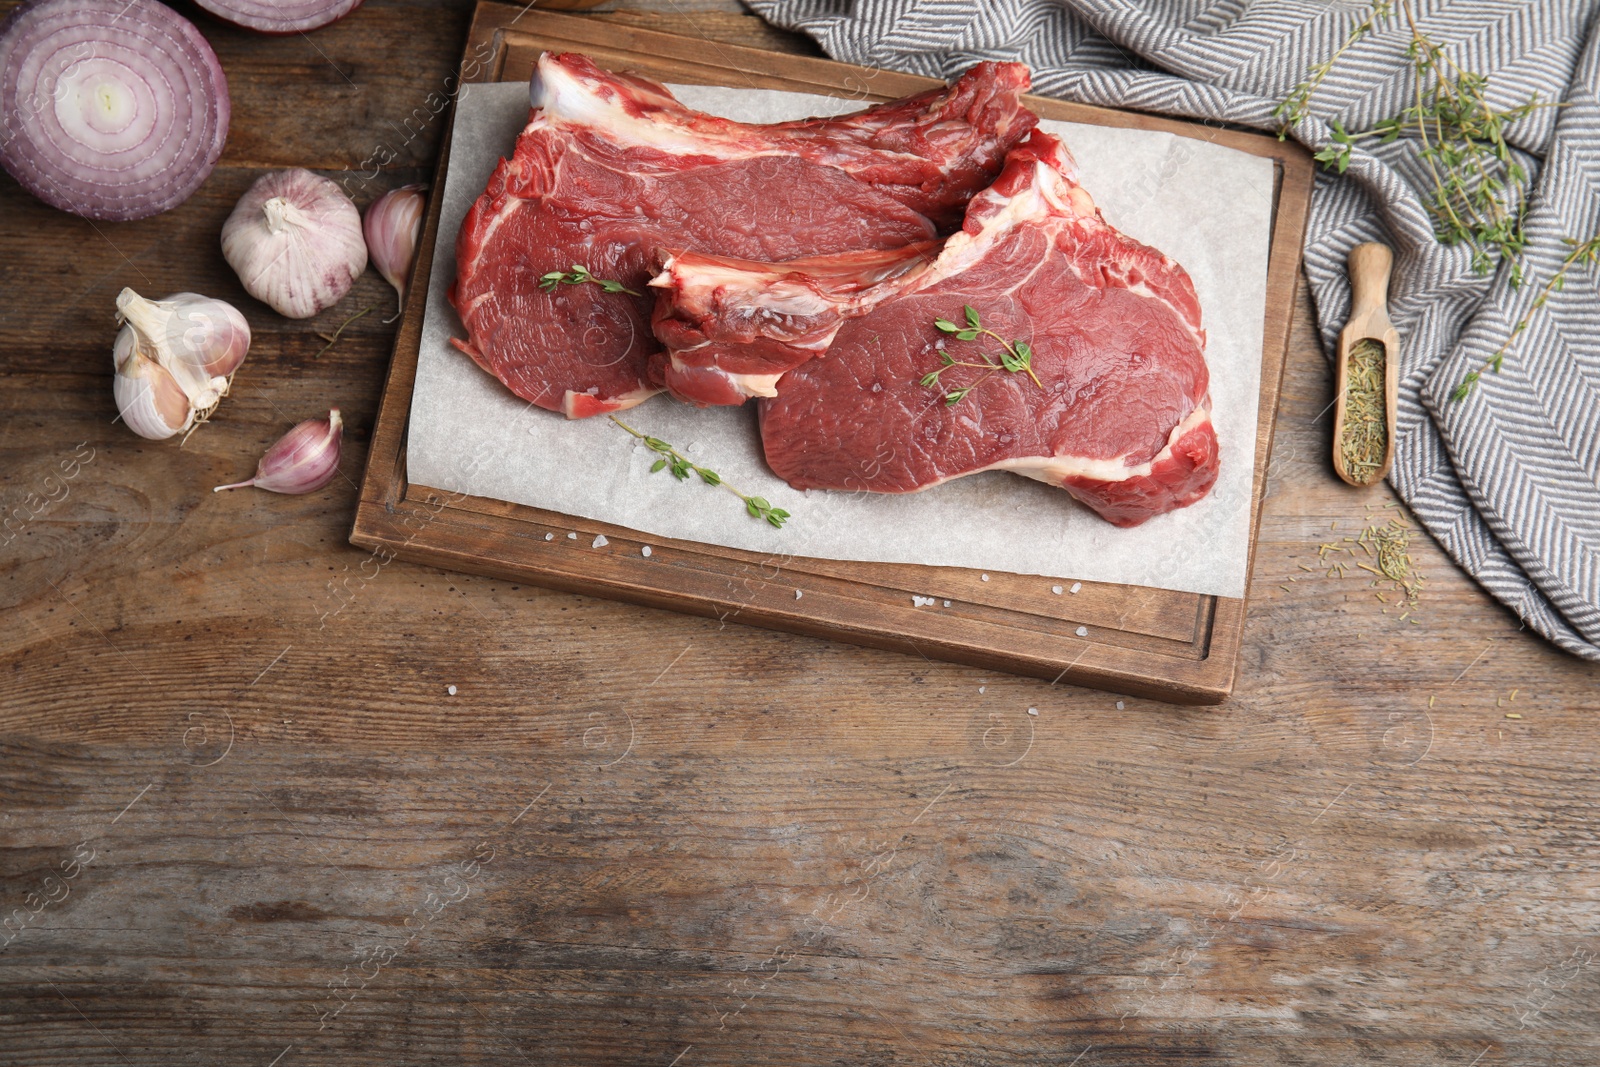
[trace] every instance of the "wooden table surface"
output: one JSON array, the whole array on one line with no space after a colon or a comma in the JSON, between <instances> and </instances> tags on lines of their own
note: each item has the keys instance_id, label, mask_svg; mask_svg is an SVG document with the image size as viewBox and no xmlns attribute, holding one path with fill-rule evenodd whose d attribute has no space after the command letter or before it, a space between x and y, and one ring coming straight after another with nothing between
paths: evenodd
<instances>
[{"instance_id":1,"label":"wooden table surface","mask_svg":"<svg viewBox=\"0 0 1600 1067\"><path fill-rule=\"evenodd\" d=\"M0 505L28 517L0 559L0 1064L1028 1064L1572 1065L1600 1062L1600 673L1527 634L1423 537L1414 552L1428 584L1412 620L1378 602L1362 577L1326 578L1317 547L1390 515L1388 490L1353 491L1335 481L1326 455L1330 385L1302 296L1256 565L1237 696L1219 709L1186 709L396 563L347 583L366 556L346 541L393 330L370 313L325 355L316 332L393 296L371 271L342 305L310 323L288 323L243 295L217 250L218 228L237 197L262 170L300 164L339 175L387 145L395 159L356 198L429 175L442 128L425 103L458 61L471 7L423 0L373 0L344 22L306 36L252 37L182 4L216 47L232 84L234 123L223 163L189 204L150 221L95 225L42 207L0 175ZM108 377L114 294L125 284L151 295L196 288L240 304L257 333L222 413L184 446L140 441L114 421ZM309 498L209 491L242 476L288 424L338 405L348 420L343 479ZM598 17L724 40L808 49L720 0L609 4ZM360 593L336 615L333 583Z\"/></svg>"}]
</instances>

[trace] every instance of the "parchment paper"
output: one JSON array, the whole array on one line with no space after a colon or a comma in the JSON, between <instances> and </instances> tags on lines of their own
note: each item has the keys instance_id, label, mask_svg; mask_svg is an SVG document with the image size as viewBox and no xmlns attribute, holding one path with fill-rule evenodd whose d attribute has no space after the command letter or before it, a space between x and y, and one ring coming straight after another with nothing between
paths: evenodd
<instances>
[{"instance_id":1,"label":"parchment paper","mask_svg":"<svg viewBox=\"0 0 1600 1067\"><path fill-rule=\"evenodd\" d=\"M526 83L465 84L459 97L410 419L408 471L413 482L614 523L655 535L797 556L925 564L1129 584L1240 598L1245 589L1273 176L1271 160L1173 134L1048 122L1042 127L1062 137L1080 164L1082 181L1115 227L1171 255L1192 274L1201 301L1222 470L1216 486L1205 500L1127 531L1113 527L1056 489L1001 471L976 475L908 496L794 490L766 470L753 406L699 410L661 395L620 416L640 430L670 442L747 493L763 496L794 516L781 531L748 517L737 499L723 490L647 472L654 456L605 418L574 421L526 404L447 343L465 332L444 294L455 275L454 242L461 221L502 155L509 155L529 113ZM861 102L804 94L698 86L671 87L691 107L746 121L769 122L856 110Z\"/></svg>"}]
</instances>

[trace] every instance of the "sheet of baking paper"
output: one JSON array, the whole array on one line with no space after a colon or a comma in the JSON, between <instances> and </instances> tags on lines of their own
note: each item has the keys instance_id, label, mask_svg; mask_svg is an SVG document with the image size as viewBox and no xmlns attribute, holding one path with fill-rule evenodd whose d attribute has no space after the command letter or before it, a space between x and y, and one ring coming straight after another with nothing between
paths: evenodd
<instances>
[{"instance_id":1,"label":"sheet of baking paper","mask_svg":"<svg viewBox=\"0 0 1600 1067\"><path fill-rule=\"evenodd\" d=\"M501 155L509 155L529 110L525 83L464 85L459 98L410 420L408 468L411 481L437 488L496 498L631 527L654 535L796 556L925 564L1139 585L1239 598L1245 590L1273 176L1272 161L1201 141L1162 133L1048 122L1043 127L1063 137L1081 166L1081 180L1114 226L1176 258L1192 275L1202 304L1222 461L1220 479L1207 499L1129 530L1114 528L1055 488L997 471L903 496L793 490L765 469L752 408L698 410L661 395L623 414L629 424L673 444L738 487L793 513L781 531L746 515L738 499L720 489L648 471L654 456L605 418L574 421L527 405L447 343L464 332L445 295L455 273L454 243L459 224ZM814 95L698 86L674 86L673 91L690 106L745 121L768 122L857 109L861 103Z\"/></svg>"}]
</instances>

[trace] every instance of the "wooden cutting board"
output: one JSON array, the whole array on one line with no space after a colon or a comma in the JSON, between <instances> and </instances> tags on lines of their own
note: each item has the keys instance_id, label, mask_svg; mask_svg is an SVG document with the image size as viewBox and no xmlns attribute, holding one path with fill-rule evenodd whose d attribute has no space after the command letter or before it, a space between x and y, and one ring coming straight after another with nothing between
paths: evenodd
<instances>
[{"instance_id":1,"label":"wooden cutting board","mask_svg":"<svg viewBox=\"0 0 1600 1067\"><path fill-rule=\"evenodd\" d=\"M413 483L406 476L406 439L426 296L425 286L411 286L386 383L351 541L389 557L823 637L1182 703L1221 703L1232 689L1246 600L1085 581L1076 594L1051 595L1051 579L949 568L782 557L648 535L586 519L491 499L464 496ZM921 77L713 42L483 1L477 7L461 70L464 82L527 81L542 50L580 51L606 68L635 70L662 81L799 91L879 101L922 91L937 83ZM1312 159L1301 147L1258 134L1030 96L1028 103L1042 118L1173 132L1274 159L1277 176L1266 305L1262 378L1250 528L1253 557L1313 175ZM430 274L451 140L446 135L414 278L426 280ZM931 589L950 599L952 607L932 612L913 606L912 597ZM589 547L599 533L611 542L604 550Z\"/></svg>"}]
</instances>

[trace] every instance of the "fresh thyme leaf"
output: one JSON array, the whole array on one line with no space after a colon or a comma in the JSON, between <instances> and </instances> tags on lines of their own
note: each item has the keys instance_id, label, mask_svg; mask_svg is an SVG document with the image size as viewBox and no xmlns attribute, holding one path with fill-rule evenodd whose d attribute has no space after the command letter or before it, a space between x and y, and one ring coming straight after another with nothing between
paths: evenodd
<instances>
[{"instance_id":1,"label":"fresh thyme leaf","mask_svg":"<svg viewBox=\"0 0 1600 1067\"><path fill-rule=\"evenodd\" d=\"M561 284L578 285L588 283L596 284L608 293L625 293L635 296L643 295L615 280L595 278L589 269L580 264L573 264L570 272L553 271L542 275L539 284L541 289L547 292L553 292Z\"/></svg>"},{"instance_id":2,"label":"fresh thyme leaf","mask_svg":"<svg viewBox=\"0 0 1600 1067\"><path fill-rule=\"evenodd\" d=\"M964 309L967 323L974 329L981 329L981 324L979 314L971 305L965 305Z\"/></svg>"},{"instance_id":3,"label":"fresh thyme leaf","mask_svg":"<svg viewBox=\"0 0 1600 1067\"><path fill-rule=\"evenodd\" d=\"M935 320L934 324L936 328L943 332L950 333L954 333L961 329L957 325L947 320L941 318Z\"/></svg>"},{"instance_id":4,"label":"fresh thyme leaf","mask_svg":"<svg viewBox=\"0 0 1600 1067\"><path fill-rule=\"evenodd\" d=\"M706 485L723 488L740 498L750 516L767 522L778 529L790 518L790 513L783 509L774 507L763 498L748 495L729 484L714 470L696 465L667 442L645 434L612 415L608 419L661 456L649 467L652 474L666 469L676 480L685 481L692 472Z\"/></svg>"}]
</instances>

